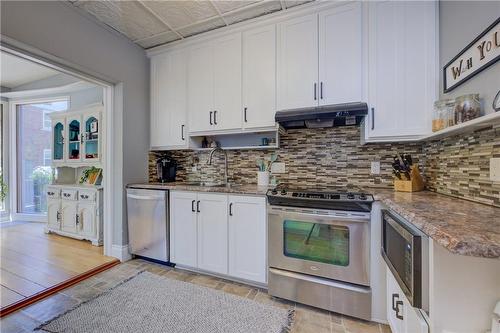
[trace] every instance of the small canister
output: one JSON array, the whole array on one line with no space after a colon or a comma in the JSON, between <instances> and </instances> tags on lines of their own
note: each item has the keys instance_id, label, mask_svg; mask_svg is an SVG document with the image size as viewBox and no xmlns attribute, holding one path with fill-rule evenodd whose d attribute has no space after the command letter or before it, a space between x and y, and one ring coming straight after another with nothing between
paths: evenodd
<instances>
[{"instance_id":1,"label":"small canister","mask_svg":"<svg viewBox=\"0 0 500 333\"><path fill-rule=\"evenodd\" d=\"M480 116L480 111L481 107L479 99L479 94L468 94L466 95L460 96L455 99L455 124L459 124L471 120Z\"/></svg>"}]
</instances>

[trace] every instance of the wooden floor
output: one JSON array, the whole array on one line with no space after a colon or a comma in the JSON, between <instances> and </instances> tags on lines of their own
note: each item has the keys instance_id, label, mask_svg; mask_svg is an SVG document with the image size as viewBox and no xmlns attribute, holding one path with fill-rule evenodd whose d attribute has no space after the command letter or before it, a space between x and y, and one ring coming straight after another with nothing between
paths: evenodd
<instances>
[{"instance_id":1,"label":"wooden floor","mask_svg":"<svg viewBox=\"0 0 500 333\"><path fill-rule=\"evenodd\" d=\"M0 308L25 299L85 272L117 259L103 255L103 247L93 247L90 243L52 234L44 234L44 223L9 223L0 225Z\"/></svg>"}]
</instances>

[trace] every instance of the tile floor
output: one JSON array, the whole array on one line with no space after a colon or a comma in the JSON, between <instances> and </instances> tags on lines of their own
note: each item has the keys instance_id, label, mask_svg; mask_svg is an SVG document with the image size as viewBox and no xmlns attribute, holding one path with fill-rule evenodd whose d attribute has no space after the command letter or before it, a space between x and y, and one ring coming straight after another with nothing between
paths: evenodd
<instances>
[{"instance_id":1,"label":"tile floor","mask_svg":"<svg viewBox=\"0 0 500 333\"><path fill-rule=\"evenodd\" d=\"M142 260L133 260L119 265L60 292L46 299L3 318L0 321L0 332L5 333L20 333L31 332L41 323L54 317L82 302L92 298L104 291L135 275L138 271L146 270L152 273L212 288L264 303L272 304L283 308L295 308L295 319L292 329L293 333L374 333L391 333L388 326L356 319L271 297L266 291L258 288L221 279L155 264Z\"/></svg>"}]
</instances>

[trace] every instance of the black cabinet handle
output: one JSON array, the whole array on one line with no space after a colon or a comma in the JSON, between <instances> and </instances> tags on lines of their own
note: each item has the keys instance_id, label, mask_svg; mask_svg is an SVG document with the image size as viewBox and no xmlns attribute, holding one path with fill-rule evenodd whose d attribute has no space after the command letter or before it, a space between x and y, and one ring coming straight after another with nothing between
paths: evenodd
<instances>
[{"instance_id":1,"label":"black cabinet handle","mask_svg":"<svg viewBox=\"0 0 500 333\"><path fill-rule=\"evenodd\" d=\"M214 124L217 125L217 118L216 117L217 111L214 111Z\"/></svg>"},{"instance_id":2,"label":"black cabinet handle","mask_svg":"<svg viewBox=\"0 0 500 333\"><path fill-rule=\"evenodd\" d=\"M200 201L197 201L197 206L196 210L199 214L200 210Z\"/></svg>"},{"instance_id":3,"label":"black cabinet handle","mask_svg":"<svg viewBox=\"0 0 500 333\"><path fill-rule=\"evenodd\" d=\"M181 139L184 140L185 140L184 134L184 130L185 126L184 124L182 125L181 126Z\"/></svg>"},{"instance_id":4,"label":"black cabinet handle","mask_svg":"<svg viewBox=\"0 0 500 333\"><path fill-rule=\"evenodd\" d=\"M244 110L244 122L247 122L247 107L245 107Z\"/></svg>"},{"instance_id":5,"label":"black cabinet handle","mask_svg":"<svg viewBox=\"0 0 500 333\"><path fill-rule=\"evenodd\" d=\"M314 91L314 100L317 100L317 83L314 83L313 87Z\"/></svg>"},{"instance_id":6,"label":"black cabinet handle","mask_svg":"<svg viewBox=\"0 0 500 333\"><path fill-rule=\"evenodd\" d=\"M194 206L194 205L196 201L197 200L192 200L192 212L196 212Z\"/></svg>"},{"instance_id":7,"label":"black cabinet handle","mask_svg":"<svg viewBox=\"0 0 500 333\"><path fill-rule=\"evenodd\" d=\"M399 308L400 304L402 307L403 303L402 301L397 301L396 304L396 318L402 320L404 319L403 315L400 315L399 312L400 309Z\"/></svg>"},{"instance_id":8,"label":"black cabinet handle","mask_svg":"<svg viewBox=\"0 0 500 333\"><path fill-rule=\"evenodd\" d=\"M76 224L78 227L79 223L79 216L77 213L75 217Z\"/></svg>"},{"instance_id":9,"label":"black cabinet handle","mask_svg":"<svg viewBox=\"0 0 500 333\"><path fill-rule=\"evenodd\" d=\"M372 120L372 124L371 129L374 130L375 124L374 112L374 108L372 106L371 110Z\"/></svg>"},{"instance_id":10,"label":"black cabinet handle","mask_svg":"<svg viewBox=\"0 0 500 333\"><path fill-rule=\"evenodd\" d=\"M320 99L323 99L323 82L320 82Z\"/></svg>"},{"instance_id":11,"label":"black cabinet handle","mask_svg":"<svg viewBox=\"0 0 500 333\"><path fill-rule=\"evenodd\" d=\"M229 206L229 215L232 216L233 216L232 209L233 203L230 203Z\"/></svg>"},{"instance_id":12,"label":"black cabinet handle","mask_svg":"<svg viewBox=\"0 0 500 333\"><path fill-rule=\"evenodd\" d=\"M212 118L212 113L214 112L210 111L210 125L213 125Z\"/></svg>"},{"instance_id":13,"label":"black cabinet handle","mask_svg":"<svg viewBox=\"0 0 500 333\"><path fill-rule=\"evenodd\" d=\"M399 298L399 295L397 293L393 293L392 296L392 309L395 311L397 311L395 301L396 298Z\"/></svg>"}]
</instances>

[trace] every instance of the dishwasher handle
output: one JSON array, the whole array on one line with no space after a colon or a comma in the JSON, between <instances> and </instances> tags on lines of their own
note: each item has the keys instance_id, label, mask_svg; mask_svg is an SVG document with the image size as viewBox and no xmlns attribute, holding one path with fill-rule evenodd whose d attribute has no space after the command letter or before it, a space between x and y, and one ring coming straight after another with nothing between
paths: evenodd
<instances>
[{"instance_id":1,"label":"dishwasher handle","mask_svg":"<svg viewBox=\"0 0 500 333\"><path fill-rule=\"evenodd\" d=\"M164 199L160 196L146 196L131 194L127 194L127 198L135 199L140 200L159 200Z\"/></svg>"}]
</instances>

